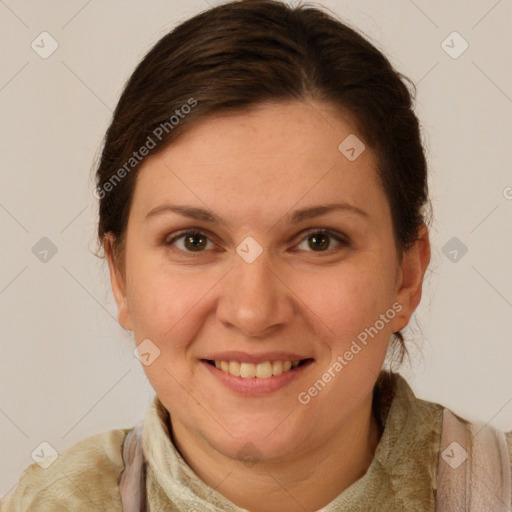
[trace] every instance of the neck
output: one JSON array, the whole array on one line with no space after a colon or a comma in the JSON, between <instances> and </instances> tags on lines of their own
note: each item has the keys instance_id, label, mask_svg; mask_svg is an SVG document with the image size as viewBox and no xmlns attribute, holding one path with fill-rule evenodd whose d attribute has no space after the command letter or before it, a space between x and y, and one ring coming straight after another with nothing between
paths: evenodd
<instances>
[{"instance_id":1,"label":"neck","mask_svg":"<svg viewBox=\"0 0 512 512\"><path fill-rule=\"evenodd\" d=\"M317 510L325 506L357 480L363 476L371 463L381 434L379 426L372 413L372 393L369 393L361 407L331 438L323 439L321 443L309 446L297 447L293 456L284 460L260 461L251 468L241 465L239 460L221 454L203 439L198 439L178 423L172 427L174 440L181 454L197 475L207 484L239 507L255 512L294 512L308 510Z\"/></svg>"}]
</instances>

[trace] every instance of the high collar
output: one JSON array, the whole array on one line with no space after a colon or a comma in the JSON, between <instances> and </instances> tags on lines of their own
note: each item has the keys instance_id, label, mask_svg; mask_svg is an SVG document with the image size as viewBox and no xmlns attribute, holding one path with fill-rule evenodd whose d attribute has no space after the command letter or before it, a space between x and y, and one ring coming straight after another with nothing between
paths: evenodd
<instances>
[{"instance_id":1,"label":"high collar","mask_svg":"<svg viewBox=\"0 0 512 512\"><path fill-rule=\"evenodd\" d=\"M319 512L386 510L435 510L435 487L440 436L442 406L416 398L411 388L400 374L382 371L374 388L373 411L383 430L372 461L366 473ZM245 512L201 480L181 456L172 441L169 429L170 414L155 395L145 420L143 432L143 447L148 466L148 494L150 502L166 503L170 510L173 504L177 510L188 510L192 508L214 512Z\"/></svg>"}]
</instances>

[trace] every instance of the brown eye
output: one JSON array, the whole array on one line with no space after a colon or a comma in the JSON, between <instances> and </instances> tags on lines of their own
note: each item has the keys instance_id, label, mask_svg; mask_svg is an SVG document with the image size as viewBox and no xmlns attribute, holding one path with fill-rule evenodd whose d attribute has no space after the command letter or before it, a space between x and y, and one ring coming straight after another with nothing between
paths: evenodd
<instances>
[{"instance_id":1,"label":"brown eye","mask_svg":"<svg viewBox=\"0 0 512 512\"><path fill-rule=\"evenodd\" d=\"M345 239L343 235L332 232L328 230L316 229L314 230L310 230L309 233L297 247L300 250L304 250L308 252L325 252L338 249L349 246L349 242ZM333 239L335 243L333 247ZM306 247L303 245L307 243Z\"/></svg>"},{"instance_id":2,"label":"brown eye","mask_svg":"<svg viewBox=\"0 0 512 512\"><path fill-rule=\"evenodd\" d=\"M208 237L204 234L200 232L193 231L189 231L181 234L164 243L167 245L174 245L180 250L186 252L202 252L210 241Z\"/></svg>"},{"instance_id":3,"label":"brown eye","mask_svg":"<svg viewBox=\"0 0 512 512\"><path fill-rule=\"evenodd\" d=\"M207 240L205 237L198 233L199 234L192 234L185 237L184 243L186 248L192 251L200 251L206 246Z\"/></svg>"},{"instance_id":4,"label":"brown eye","mask_svg":"<svg viewBox=\"0 0 512 512\"><path fill-rule=\"evenodd\" d=\"M324 233L319 233L317 234L313 234L308 237L309 245L313 250L319 249L321 251L328 249L330 243L329 236Z\"/></svg>"}]
</instances>

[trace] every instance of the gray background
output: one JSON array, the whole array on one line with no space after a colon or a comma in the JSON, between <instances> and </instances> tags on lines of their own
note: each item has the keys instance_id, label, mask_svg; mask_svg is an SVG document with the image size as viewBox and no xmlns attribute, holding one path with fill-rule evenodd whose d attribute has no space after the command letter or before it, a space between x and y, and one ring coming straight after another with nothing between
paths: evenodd
<instances>
[{"instance_id":1,"label":"gray background","mask_svg":"<svg viewBox=\"0 0 512 512\"><path fill-rule=\"evenodd\" d=\"M1 233L0 300L2 339L0 365L0 498L13 489L22 470L32 462L30 454L44 440L61 452L79 439L105 430L130 427L143 418L153 393L133 352L133 341L118 324L105 264L93 256L95 245L96 200L92 196L94 161L124 82L148 49L174 25L217 2L201 0L147 1L56 0L47 2L0 0L2 66L0 70L1 145L0 228ZM432 231L433 258L426 278L424 298L416 316L419 326L408 332L414 363L402 369L418 396L447 405L460 415L490 423L502 429L512 429L512 276L512 178L510 167L512 112L512 72L510 56L512 45L512 0L433 1L325 0L320 3L362 30L418 88L417 112L423 124L428 152L434 212ZM44 60L31 44L42 54L51 50L51 39L39 35L46 30L58 44L58 49ZM459 56L466 40L469 47Z\"/></svg>"}]
</instances>

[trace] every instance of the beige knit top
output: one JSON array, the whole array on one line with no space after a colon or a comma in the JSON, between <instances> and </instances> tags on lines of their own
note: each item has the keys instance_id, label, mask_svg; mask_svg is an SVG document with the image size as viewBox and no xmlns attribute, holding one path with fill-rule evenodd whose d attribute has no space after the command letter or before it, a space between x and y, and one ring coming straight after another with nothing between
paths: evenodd
<instances>
[{"instance_id":1,"label":"beige knit top","mask_svg":"<svg viewBox=\"0 0 512 512\"><path fill-rule=\"evenodd\" d=\"M372 461L366 473L319 512L350 511L356 512L383 511L434 511L437 471L443 406L416 398L408 384L400 375L381 372L374 391L374 411L383 428L383 432ZM122 454L123 441L130 429L117 429L92 436L77 443L68 449L46 470L33 463L22 473L17 490L2 503L1 512L28 511L53 512L98 510L113 512L122 511L119 489L119 482L124 468ZM147 465L146 488L151 512L172 511L239 512L243 511L205 483L194 473L175 448L169 433L169 414L155 395L145 419L143 429L143 446ZM512 454L512 431L506 434L510 454Z\"/></svg>"}]
</instances>

